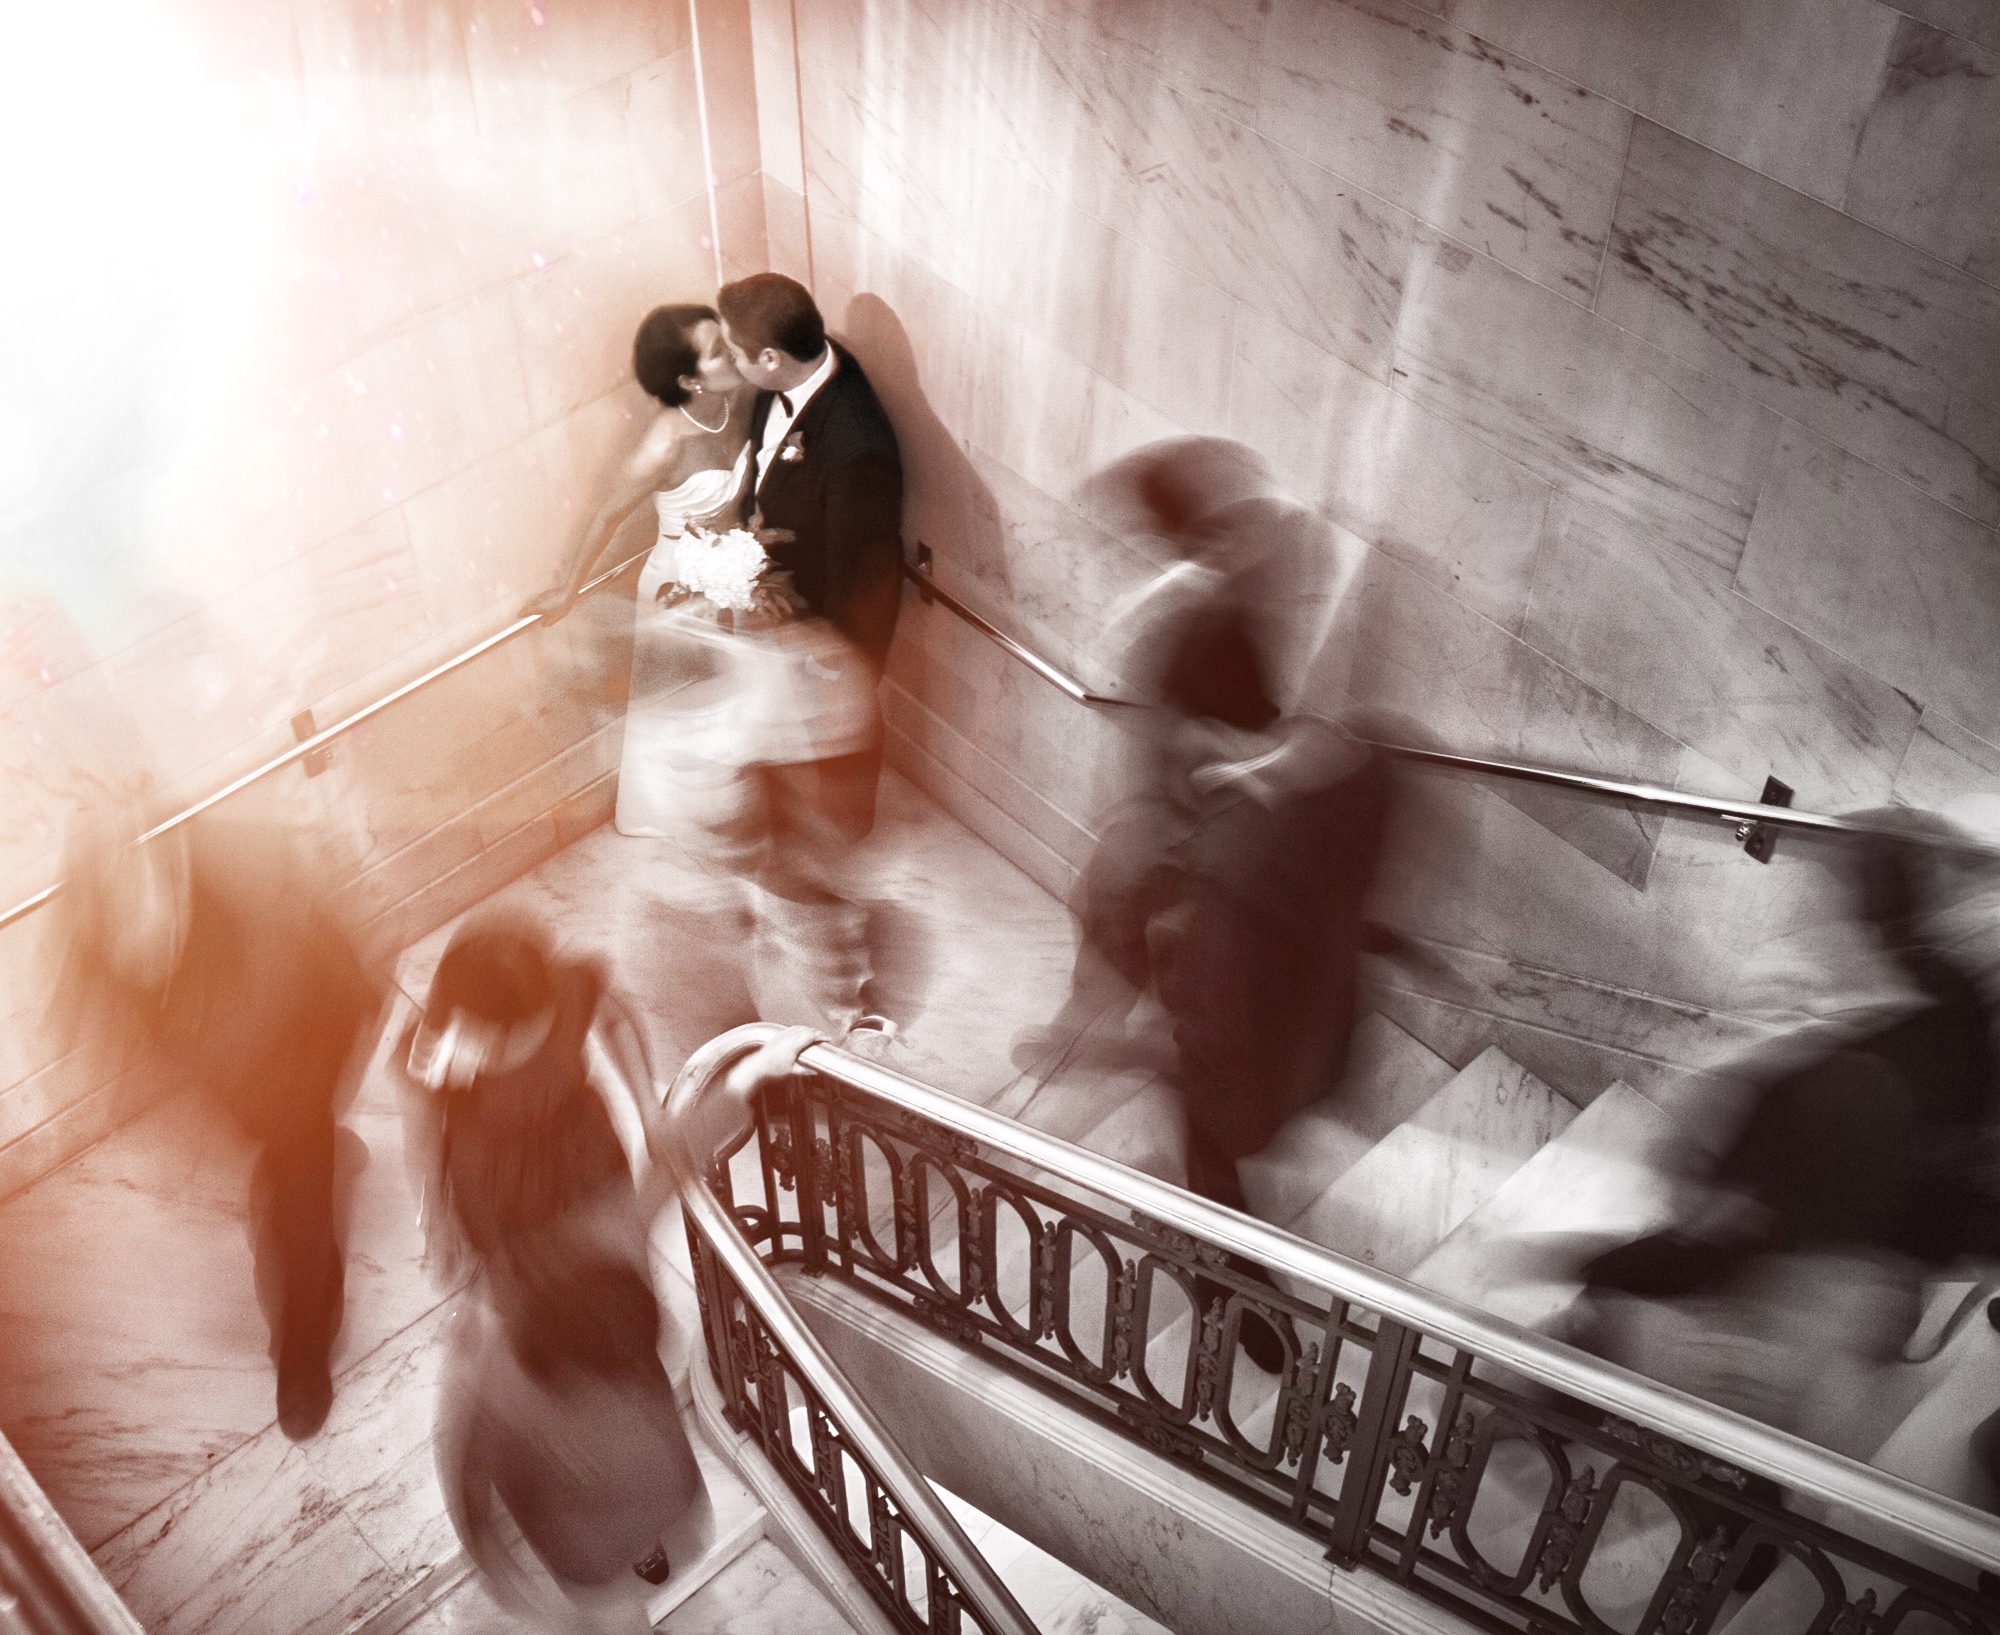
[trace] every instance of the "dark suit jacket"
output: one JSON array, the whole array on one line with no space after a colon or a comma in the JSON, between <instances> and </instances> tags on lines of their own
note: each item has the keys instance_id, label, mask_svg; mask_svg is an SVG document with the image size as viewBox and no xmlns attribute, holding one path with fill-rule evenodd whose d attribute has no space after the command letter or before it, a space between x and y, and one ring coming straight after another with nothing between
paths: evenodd
<instances>
[{"instance_id":1,"label":"dark suit jacket","mask_svg":"<svg viewBox=\"0 0 2000 1635\"><path fill-rule=\"evenodd\" d=\"M879 668L884 663L900 604L902 469L895 435L860 366L845 349L831 342L839 359L835 373L810 400L773 457L762 484L743 501L744 521L760 510L765 527L790 530L797 538L769 547L775 565L790 572L802 599L866 651ZM754 406L750 428L751 448L759 448L775 394L763 391ZM795 461L784 458L787 447L802 451Z\"/></svg>"},{"instance_id":2,"label":"dark suit jacket","mask_svg":"<svg viewBox=\"0 0 2000 1635\"><path fill-rule=\"evenodd\" d=\"M1295 760L1285 776L1286 786L1272 802L1224 794L1212 797L1185 851L1192 913L1161 978L1161 997L1172 1018L1180 1060L1177 1078L1189 1122L1214 1150L1234 1159L1262 1150L1284 1122L1339 1078L1354 1018L1364 915L1388 820L1389 785L1385 761L1314 722L1300 721L1292 730Z\"/></svg>"}]
</instances>

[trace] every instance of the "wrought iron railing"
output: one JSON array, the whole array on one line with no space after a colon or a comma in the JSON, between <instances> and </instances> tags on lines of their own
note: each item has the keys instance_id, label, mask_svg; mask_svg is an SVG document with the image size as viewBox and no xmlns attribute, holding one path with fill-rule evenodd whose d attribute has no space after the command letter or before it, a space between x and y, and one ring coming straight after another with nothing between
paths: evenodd
<instances>
[{"instance_id":1,"label":"wrought iron railing","mask_svg":"<svg viewBox=\"0 0 2000 1635\"><path fill-rule=\"evenodd\" d=\"M710 1187L718 1172L698 1157L670 1144L665 1155L682 1200L709 1363L731 1425L752 1437L896 1626L913 1634L954 1635L969 1625L989 1635L1034 1635L1035 1627L926 1482L795 1312ZM724 1036L692 1057L670 1093L669 1114L676 1117L703 1093L712 1077L774 1030L755 1027Z\"/></svg>"},{"instance_id":2,"label":"wrought iron railing","mask_svg":"<svg viewBox=\"0 0 2000 1635\"><path fill-rule=\"evenodd\" d=\"M1756 1628L1780 1626L1823 1635L1882 1635L1932 1619L1962 1631L2000 1629L2000 1610L1975 1590L1979 1570L2000 1568L2000 1520L1366 1267L826 1046L802 1058L811 1075L764 1095L753 1131L708 1170L732 1220L763 1261L840 1277L1002 1364L1321 1542L1334 1562L1383 1575L1493 1631L1690 1635L1722 1627L1758 1592ZM714 1281L714 1230L701 1240L712 1360L746 1406L781 1369ZM676 1094L691 1102L711 1076L773 1031L759 1025L722 1036L689 1063ZM1238 1333L1252 1319L1274 1327L1284 1356L1275 1376L1248 1364Z\"/></svg>"}]
</instances>

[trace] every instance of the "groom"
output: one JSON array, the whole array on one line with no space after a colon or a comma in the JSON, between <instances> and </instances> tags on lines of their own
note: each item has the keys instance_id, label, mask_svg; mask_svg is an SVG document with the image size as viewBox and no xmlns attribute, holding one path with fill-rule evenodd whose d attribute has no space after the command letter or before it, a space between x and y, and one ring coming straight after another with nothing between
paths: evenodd
<instances>
[{"instance_id":1,"label":"groom","mask_svg":"<svg viewBox=\"0 0 2000 1635\"><path fill-rule=\"evenodd\" d=\"M895 434L853 355L828 338L822 317L807 289L781 274L761 272L723 286L716 297L723 337L741 374L758 389L748 440L754 468L741 513L808 606L846 636L879 679L900 606L902 468ZM872 829L883 747L879 715L866 747L812 761L749 768L767 837L762 882L776 901L780 935L810 945L799 950L806 967L819 969L832 1019L849 1027L862 1017L861 991L868 973L861 911L837 890L845 854Z\"/></svg>"}]
</instances>

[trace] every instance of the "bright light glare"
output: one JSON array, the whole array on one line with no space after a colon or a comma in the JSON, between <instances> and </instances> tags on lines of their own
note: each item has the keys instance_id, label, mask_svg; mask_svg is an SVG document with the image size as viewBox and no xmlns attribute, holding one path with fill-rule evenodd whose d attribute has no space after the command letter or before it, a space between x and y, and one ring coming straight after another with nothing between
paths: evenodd
<instances>
[{"instance_id":1,"label":"bright light glare","mask_svg":"<svg viewBox=\"0 0 2000 1635\"><path fill-rule=\"evenodd\" d=\"M270 208L287 143L273 123L274 87L221 80L157 0L97 0L91 5L10 7L0 65L0 212L6 238L0 278L0 582L51 590L92 625L110 617L144 572L147 539L97 535L76 561L81 516L102 516L106 487L165 472L186 429L199 422L249 335L242 318L270 240Z\"/></svg>"}]
</instances>

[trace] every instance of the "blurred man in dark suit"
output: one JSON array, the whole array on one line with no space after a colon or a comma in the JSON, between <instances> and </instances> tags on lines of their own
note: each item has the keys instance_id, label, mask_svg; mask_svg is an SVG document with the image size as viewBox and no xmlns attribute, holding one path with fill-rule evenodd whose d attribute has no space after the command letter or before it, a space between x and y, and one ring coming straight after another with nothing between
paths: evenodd
<instances>
[{"instance_id":1,"label":"blurred man in dark suit","mask_svg":"<svg viewBox=\"0 0 2000 1635\"><path fill-rule=\"evenodd\" d=\"M717 299L725 341L743 377L759 388L750 427L751 474L741 513L810 610L831 623L879 678L900 606L902 468L895 433L852 354L830 339L810 292L784 275L763 272L724 286ZM794 944L795 965L818 972L819 1004L839 1027L851 1029L864 1018L863 992L870 973L863 912L839 887L847 852L872 830L883 735L878 715L867 744L810 761L752 767L754 817L766 830L759 880L769 894L778 940Z\"/></svg>"}]
</instances>

